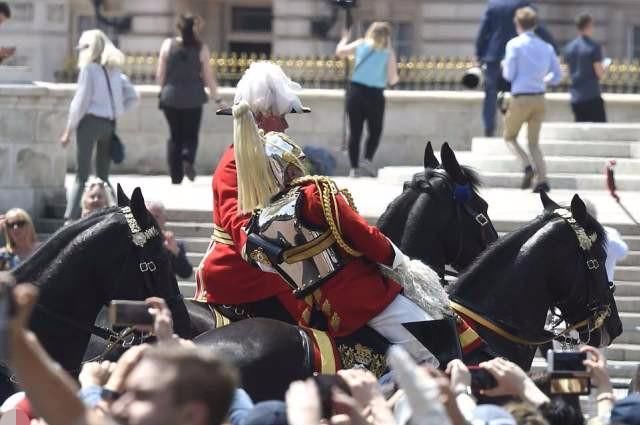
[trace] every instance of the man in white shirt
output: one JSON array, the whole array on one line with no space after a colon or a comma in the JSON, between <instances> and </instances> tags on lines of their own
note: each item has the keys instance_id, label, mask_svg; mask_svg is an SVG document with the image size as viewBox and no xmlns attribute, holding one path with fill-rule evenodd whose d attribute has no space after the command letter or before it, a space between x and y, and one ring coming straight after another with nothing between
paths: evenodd
<instances>
[{"instance_id":1,"label":"man in white shirt","mask_svg":"<svg viewBox=\"0 0 640 425\"><path fill-rule=\"evenodd\" d=\"M552 46L534 33L537 23L537 14L530 6L516 10L515 20L516 28L519 35L507 43L505 59L502 63L504 78L511 82L511 99L505 118L504 138L510 148L521 161L524 171L524 177L521 188L526 189L531 187L535 175L536 178L534 192L549 191L549 186L546 179L546 169L544 159L539 146L539 136L545 113L545 91L547 82L555 86L562 80L562 73L558 59ZM528 141L529 155L517 144L517 136L524 122L528 124Z\"/></svg>"}]
</instances>

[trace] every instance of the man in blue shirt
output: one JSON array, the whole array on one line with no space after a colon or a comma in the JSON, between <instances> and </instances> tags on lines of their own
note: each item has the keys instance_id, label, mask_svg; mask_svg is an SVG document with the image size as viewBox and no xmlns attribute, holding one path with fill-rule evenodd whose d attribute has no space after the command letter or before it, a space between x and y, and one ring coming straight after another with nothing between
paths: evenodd
<instances>
[{"instance_id":1,"label":"man in blue shirt","mask_svg":"<svg viewBox=\"0 0 640 425\"><path fill-rule=\"evenodd\" d=\"M592 17L588 14L580 14L576 20L579 36L568 44L563 51L569 67L571 78L571 84L570 91L572 108L576 122L606 122L606 115L600 89L600 81L605 73L601 46L591 39L594 27Z\"/></svg>"},{"instance_id":2,"label":"man in blue shirt","mask_svg":"<svg viewBox=\"0 0 640 425\"><path fill-rule=\"evenodd\" d=\"M495 130L496 101L498 91L509 91L508 83L501 77L500 62L504 57L506 43L517 35L514 23L514 16L517 9L531 5L531 0L489 0L485 13L482 20L476 42L476 58L478 62L484 64L485 70L485 97L483 107L483 120L486 137L493 137ZM535 31L545 40L553 44L552 36L540 25Z\"/></svg>"},{"instance_id":3,"label":"man in blue shirt","mask_svg":"<svg viewBox=\"0 0 640 425\"><path fill-rule=\"evenodd\" d=\"M521 187L525 189L531 187L534 176L537 178L534 192L549 191L549 186L546 179L546 167L539 145L539 136L545 113L545 90L547 82L555 86L563 79L560 64L552 45L542 40L534 31L537 24L537 14L530 6L516 10L515 21L518 36L507 43L505 58L502 64L504 78L511 83L511 98L505 118L504 138L510 148L521 160L524 170L524 177ZM528 140L529 156L517 142L517 136L524 122L528 125Z\"/></svg>"}]
</instances>

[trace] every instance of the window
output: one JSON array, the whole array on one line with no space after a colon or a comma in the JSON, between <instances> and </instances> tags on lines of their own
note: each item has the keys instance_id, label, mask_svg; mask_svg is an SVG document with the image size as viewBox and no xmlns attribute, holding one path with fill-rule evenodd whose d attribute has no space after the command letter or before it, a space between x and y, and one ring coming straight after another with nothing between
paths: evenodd
<instances>
[{"instance_id":1,"label":"window","mask_svg":"<svg viewBox=\"0 0 640 425\"><path fill-rule=\"evenodd\" d=\"M232 7L232 31L249 32L271 32L272 26L272 12L270 7Z\"/></svg>"},{"instance_id":2,"label":"window","mask_svg":"<svg viewBox=\"0 0 640 425\"><path fill-rule=\"evenodd\" d=\"M413 49L413 27L412 23L406 22L399 22L393 24L393 36L392 41L397 54L398 58L402 56L411 56Z\"/></svg>"},{"instance_id":3,"label":"window","mask_svg":"<svg viewBox=\"0 0 640 425\"><path fill-rule=\"evenodd\" d=\"M631 43L630 50L630 55L632 59L640 58L640 26L637 25L632 27L631 35L630 39Z\"/></svg>"},{"instance_id":4,"label":"window","mask_svg":"<svg viewBox=\"0 0 640 425\"><path fill-rule=\"evenodd\" d=\"M392 43L395 51L398 58L402 56L410 56L413 51L413 24L409 22L390 22L392 29ZM364 36L372 21L362 22L361 33Z\"/></svg>"},{"instance_id":5,"label":"window","mask_svg":"<svg viewBox=\"0 0 640 425\"><path fill-rule=\"evenodd\" d=\"M255 53L259 55L265 54L268 58L271 54L271 43L262 43L240 42L229 42L229 51L240 54L249 53Z\"/></svg>"}]
</instances>

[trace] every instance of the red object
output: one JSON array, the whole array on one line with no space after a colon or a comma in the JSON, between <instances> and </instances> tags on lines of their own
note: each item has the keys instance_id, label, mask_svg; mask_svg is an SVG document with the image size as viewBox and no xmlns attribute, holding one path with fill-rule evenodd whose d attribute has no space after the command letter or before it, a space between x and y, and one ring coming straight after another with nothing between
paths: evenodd
<instances>
[{"instance_id":1,"label":"red object","mask_svg":"<svg viewBox=\"0 0 640 425\"><path fill-rule=\"evenodd\" d=\"M333 336L341 336L348 335L364 325L388 306L401 290L401 286L395 282L383 277L379 271L376 263L392 265L395 255L390 242L377 228L369 225L363 217L353 210L343 196L337 196L337 204L339 221L343 238L354 249L362 253L363 257L351 257L339 248L347 263L339 272L320 286L319 290L314 291L313 298L316 308L324 314L329 324L328 329ZM301 210L302 219L307 223L324 229L328 227L322 211L322 206L318 189L314 183L308 183L303 186L304 201Z\"/></svg>"},{"instance_id":2,"label":"red object","mask_svg":"<svg viewBox=\"0 0 640 425\"><path fill-rule=\"evenodd\" d=\"M607 181L607 187L612 197L618 202L620 202L620 199L616 192L617 188L616 187L614 173L614 168L616 164L616 160L609 160L605 168L605 172Z\"/></svg>"},{"instance_id":3,"label":"red object","mask_svg":"<svg viewBox=\"0 0 640 425\"><path fill-rule=\"evenodd\" d=\"M229 146L223 154L213 175L212 185L213 195L213 222L231 236L234 246L216 243L201 262L196 278L197 284L195 298L211 303L226 304L239 304L252 302L276 296L283 305L297 321L305 307L304 301L295 298L287 284L276 274L263 272L244 261L239 254L246 240L246 234L243 229L251 215L238 215L237 190L238 186L233 146Z\"/></svg>"}]
</instances>

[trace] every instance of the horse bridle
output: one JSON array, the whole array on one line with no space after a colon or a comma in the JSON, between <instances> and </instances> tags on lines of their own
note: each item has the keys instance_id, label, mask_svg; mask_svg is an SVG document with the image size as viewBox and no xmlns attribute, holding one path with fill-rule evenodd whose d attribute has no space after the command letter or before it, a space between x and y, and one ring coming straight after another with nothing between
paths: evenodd
<instances>
[{"instance_id":1,"label":"horse bridle","mask_svg":"<svg viewBox=\"0 0 640 425\"><path fill-rule=\"evenodd\" d=\"M589 236L581 225L575 219L569 210L562 208L557 208L552 213L565 221L570 227L576 236L587 271L588 280L587 295L588 308L591 312L590 316L569 326L561 332L557 333L550 331L551 337L541 340L534 340L520 337L511 333L474 311L454 301L450 301L450 306L454 311L467 317L508 340L522 345L539 346L557 340L567 345L575 346L581 342L588 343L592 332L601 327L606 319L611 313L611 305L594 305L589 293L590 286L595 283L596 273L601 266L592 252L595 241L595 235ZM588 340L584 341L566 336L575 329L580 334L579 330L586 327L589 335ZM560 321L568 322L563 316L559 315Z\"/></svg>"},{"instance_id":2,"label":"horse bridle","mask_svg":"<svg viewBox=\"0 0 640 425\"><path fill-rule=\"evenodd\" d=\"M432 169L433 174L442 178L445 183L451 188L456 211L456 219L460 224L462 215L464 212L473 219L476 224L480 226L480 237L482 242L486 247L489 238L487 234L488 226L491 222L487 216L481 211L476 210L468 201L473 191L473 189L469 183L462 185L449 182L450 177L446 170ZM457 250L454 259L449 263L455 267L460 259L464 248L464 230L459 225ZM446 273L456 277L457 274L446 270L446 266L442 270L437 271L442 285L446 286L447 282L445 278ZM466 200L461 196L457 196L459 189L467 193Z\"/></svg>"},{"instance_id":3,"label":"horse bridle","mask_svg":"<svg viewBox=\"0 0 640 425\"><path fill-rule=\"evenodd\" d=\"M101 338L107 342L105 349L102 353L89 360L82 362L81 366L85 363L102 360L117 347L128 348L147 339L149 336L144 334L136 335L134 327L128 327L119 332L93 324L89 325L82 325L69 318L50 310L38 303L35 307L46 315L68 326ZM154 293L153 289L156 285L155 274L157 267L154 261L145 258L144 247L148 241L161 235L155 227L151 227L143 231L140 227L132 212L130 207L121 207L120 211L124 216L131 234L131 238L138 262L138 269L142 275L146 292L150 296ZM125 259L119 274L121 276L128 263ZM119 277L112 292L117 293L117 284L122 281ZM15 383L15 379L11 375L10 380ZM111 300L114 295L110 295Z\"/></svg>"}]
</instances>

